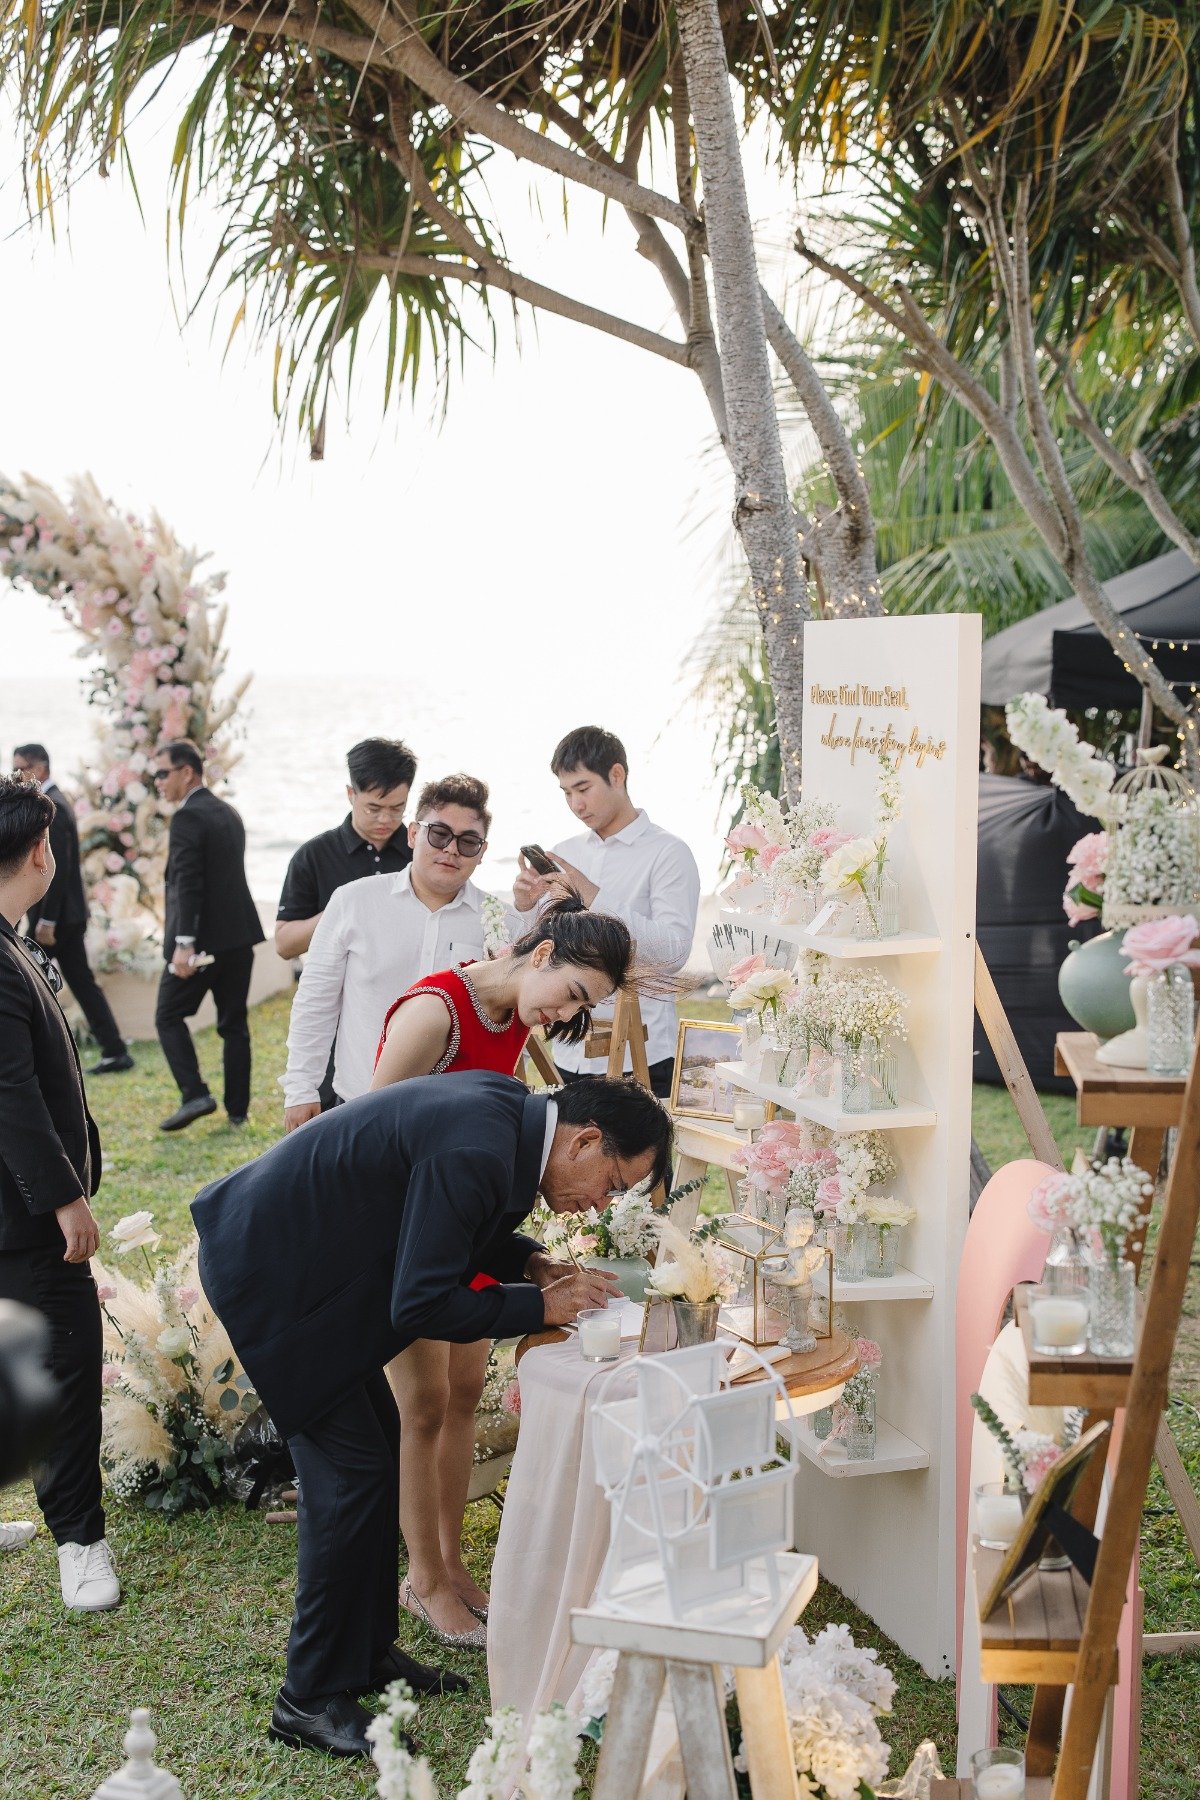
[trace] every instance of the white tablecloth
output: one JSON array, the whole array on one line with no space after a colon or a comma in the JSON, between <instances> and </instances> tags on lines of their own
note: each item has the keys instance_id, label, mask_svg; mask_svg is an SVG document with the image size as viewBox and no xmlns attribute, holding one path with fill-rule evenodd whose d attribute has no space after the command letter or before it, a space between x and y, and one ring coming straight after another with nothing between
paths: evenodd
<instances>
[{"instance_id":1,"label":"white tablecloth","mask_svg":"<svg viewBox=\"0 0 1200 1800\"><path fill-rule=\"evenodd\" d=\"M591 1601L608 1544L609 1507L594 1477L590 1436L590 1403L599 1385L636 1354L636 1343L623 1342L621 1364L585 1363L574 1336L566 1342L539 1346L526 1352L520 1363L521 1427L509 1480L491 1578L488 1639L489 1680L493 1707L514 1706L528 1719L555 1701L570 1702L592 1651L570 1643L570 1611Z\"/></svg>"}]
</instances>

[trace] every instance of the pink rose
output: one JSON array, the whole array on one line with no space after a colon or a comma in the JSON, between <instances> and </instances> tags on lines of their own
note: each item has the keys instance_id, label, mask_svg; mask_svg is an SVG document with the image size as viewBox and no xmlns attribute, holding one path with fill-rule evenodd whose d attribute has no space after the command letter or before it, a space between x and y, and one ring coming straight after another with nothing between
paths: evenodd
<instances>
[{"instance_id":1,"label":"pink rose","mask_svg":"<svg viewBox=\"0 0 1200 1800\"><path fill-rule=\"evenodd\" d=\"M100 1302L104 1303L115 1298L117 1293L116 1285L110 1284L97 1284L97 1297Z\"/></svg>"},{"instance_id":2,"label":"pink rose","mask_svg":"<svg viewBox=\"0 0 1200 1800\"><path fill-rule=\"evenodd\" d=\"M175 1298L180 1309L184 1311L196 1304L200 1297L199 1289L195 1287L179 1287L176 1291Z\"/></svg>"},{"instance_id":3,"label":"pink rose","mask_svg":"<svg viewBox=\"0 0 1200 1800\"><path fill-rule=\"evenodd\" d=\"M1064 892L1062 903L1065 915L1069 924L1075 926L1099 916L1099 909L1089 904L1080 902L1073 897L1072 890Z\"/></svg>"},{"instance_id":4,"label":"pink rose","mask_svg":"<svg viewBox=\"0 0 1200 1800\"><path fill-rule=\"evenodd\" d=\"M1048 1444L1037 1448L1026 1456L1022 1472L1024 1485L1028 1493L1032 1495L1040 1485L1046 1474L1061 1459L1063 1452L1056 1444Z\"/></svg>"},{"instance_id":5,"label":"pink rose","mask_svg":"<svg viewBox=\"0 0 1200 1800\"><path fill-rule=\"evenodd\" d=\"M868 1373L876 1372L882 1364L882 1353L878 1343L865 1337L861 1337L856 1340L855 1348L861 1370Z\"/></svg>"},{"instance_id":6,"label":"pink rose","mask_svg":"<svg viewBox=\"0 0 1200 1800\"><path fill-rule=\"evenodd\" d=\"M761 827L744 822L732 830L725 839L728 848L742 854L759 852L767 846L768 839Z\"/></svg>"},{"instance_id":7,"label":"pink rose","mask_svg":"<svg viewBox=\"0 0 1200 1800\"><path fill-rule=\"evenodd\" d=\"M807 841L810 846L820 852L823 856L827 856L850 840L851 834L832 827L824 827L810 833Z\"/></svg>"},{"instance_id":8,"label":"pink rose","mask_svg":"<svg viewBox=\"0 0 1200 1800\"><path fill-rule=\"evenodd\" d=\"M111 873L118 873L124 868L124 860L117 852L109 852L105 859L105 867Z\"/></svg>"},{"instance_id":9,"label":"pink rose","mask_svg":"<svg viewBox=\"0 0 1200 1800\"><path fill-rule=\"evenodd\" d=\"M1131 928L1126 932L1121 948L1121 954L1129 959L1128 973L1132 976L1150 976L1179 962L1189 967L1200 967L1200 951L1193 947L1200 929L1195 917L1189 914L1182 917L1171 915L1148 920Z\"/></svg>"},{"instance_id":10,"label":"pink rose","mask_svg":"<svg viewBox=\"0 0 1200 1800\"><path fill-rule=\"evenodd\" d=\"M1106 874L1109 845L1107 832L1094 832L1081 837L1068 853L1067 862L1077 880L1093 891L1103 882Z\"/></svg>"},{"instance_id":11,"label":"pink rose","mask_svg":"<svg viewBox=\"0 0 1200 1800\"><path fill-rule=\"evenodd\" d=\"M841 1178L833 1174L823 1179L818 1186L815 1198L816 1210L824 1214L834 1214L843 1197Z\"/></svg>"},{"instance_id":12,"label":"pink rose","mask_svg":"<svg viewBox=\"0 0 1200 1800\"><path fill-rule=\"evenodd\" d=\"M758 860L759 867L764 872L769 872L776 861L784 852L785 846L776 844L767 844L760 853Z\"/></svg>"},{"instance_id":13,"label":"pink rose","mask_svg":"<svg viewBox=\"0 0 1200 1800\"><path fill-rule=\"evenodd\" d=\"M765 958L760 952L746 957L731 966L728 973L728 981L733 986L738 986L752 975L765 969L766 965Z\"/></svg>"},{"instance_id":14,"label":"pink rose","mask_svg":"<svg viewBox=\"0 0 1200 1800\"><path fill-rule=\"evenodd\" d=\"M1055 1173L1044 1178L1033 1190L1027 1203L1027 1214L1038 1229L1050 1235L1070 1222L1067 1210L1067 1202L1071 1187L1071 1178L1064 1173Z\"/></svg>"},{"instance_id":15,"label":"pink rose","mask_svg":"<svg viewBox=\"0 0 1200 1800\"><path fill-rule=\"evenodd\" d=\"M815 1168L826 1178L837 1176L837 1153L826 1147L804 1150L798 1157L798 1164Z\"/></svg>"},{"instance_id":16,"label":"pink rose","mask_svg":"<svg viewBox=\"0 0 1200 1800\"><path fill-rule=\"evenodd\" d=\"M102 1372L102 1387L107 1388L112 1388L120 1381L120 1372L112 1363L105 1363Z\"/></svg>"},{"instance_id":17,"label":"pink rose","mask_svg":"<svg viewBox=\"0 0 1200 1800\"><path fill-rule=\"evenodd\" d=\"M521 1396L519 1382L515 1377L506 1385L501 1398L501 1407L503 1411L519 1417L521 1412Z\"/></svg>"}]
</instances>

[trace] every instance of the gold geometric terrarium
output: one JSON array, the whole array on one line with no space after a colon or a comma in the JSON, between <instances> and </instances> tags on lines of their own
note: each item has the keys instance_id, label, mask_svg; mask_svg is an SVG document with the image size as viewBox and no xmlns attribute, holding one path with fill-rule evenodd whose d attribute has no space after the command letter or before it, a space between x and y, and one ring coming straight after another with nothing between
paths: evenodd
<instances>
[{"instance_id":1,"label":"gold geometric terrarium","mask_svg":"<svg viewBox=\"0 0 1200 1800\"><path fill-rule=\"evenodd\" d=\"M753 1347L762 1348L776 1344L787 1331L787 1321L780 1313L777 1291L770 1287L770 1270L782 1266L786 1259L782 1232L767 1222L742 1213L732 1213L718 1222L717 1240L723 1250L741 1262L739 1285L734 1298L721 1308L720 1323ZM832 1335L833 1287L833 1254L826 1251L825 1268L828 1302L822 1307L826 1329L814 1331L818 1338L827 1339ZM821 1275L819 1269L813 1280L815 1297L820 1293Z\"/></svg>"}]
</instances>

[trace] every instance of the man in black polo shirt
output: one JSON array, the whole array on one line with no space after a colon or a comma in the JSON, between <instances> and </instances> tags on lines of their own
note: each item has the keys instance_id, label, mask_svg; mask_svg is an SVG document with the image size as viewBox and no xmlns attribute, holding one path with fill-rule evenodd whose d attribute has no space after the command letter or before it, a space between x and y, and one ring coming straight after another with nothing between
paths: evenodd
<instances>
[{"instance_id":1,"label":"man in black polo shirt","mask_svg":"<svg viewBox=\"0 0 1200 1800\"><path fill-rule=\"evenodd\" d=\"M403 815L417 768L416 757L402 741L370 737L354 746L347 755L350 812L341 824L314 837L297 847L288 866L277 911L275 945L279 955L288 960L306 952L332 893L340 887L365 876L400 872L413 860ZM332 1061L320 1091L323 1111L333 1105Z\"/></svg>"}]
</instances>

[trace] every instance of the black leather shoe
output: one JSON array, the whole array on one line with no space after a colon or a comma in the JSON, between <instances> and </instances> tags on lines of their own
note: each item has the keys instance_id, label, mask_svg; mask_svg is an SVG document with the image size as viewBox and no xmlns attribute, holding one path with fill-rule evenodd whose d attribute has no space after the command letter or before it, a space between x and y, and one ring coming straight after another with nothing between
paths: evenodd
<instances>
[{"instance_id":1,"label":"black leather shoe","mask_svg":"<svg viewBox=\"0 0 1200 1800\"><path fill-rule=\"evenodd\" d=\"M313 1712L303 1710L290 1700L281 1688L275 1700L268 1734L271 1739L292 1748L309 1748L345 1758L369 1758L371 1751L365 1732L373 1716L347 1693L338 1694L321 1709Z\"/></svg>"},{"instance_id":2,"label":"black leather shoe","mask_svg":"<svg viewBox=\"0 0 1200 1800\"><path fill-rule=\"evenodd\" d=\"M248 1121L248 1115L244 1114L228 1114L228 1123L230 1127L239 1128L245 1126Z\"/></svg>"},{"instance_id":3,"label":"black leather shoe","mask_svg":"<svg viewBox=\"0 0 1200 1800\"><path fill-rule=\"evenodd\" d=\"M364 1688L350 1690L355 1696L380 1693L392 1682L398 1679L406 1680L416 1694L435 1695L469 1691L470 1684L466 1677L454 1671L422 1663L409 1656L394 1644L373 1668L370 1683Z\"/></svg>"},{"instance_id":4,"label":"black leather shoe","mask_svg":"<svg viewBox=\"0 0 1200 1800\"><path fill-rule=\"evenodd\" d=\"M125 1051L118 1055L103 1055L98 1062L85 1071L88 1076L96 1076L129 1071L135 1066L133 1057Z\"/></svg>"},{"instance_id":5,"label":"black leather shoe","mask_svg":"<svg viewBox=\"0 0 1200 1800\"><path fill-rule=\"evenodd\" d=\"M202 1117L210 1115L217 1110L217 1103L214 1097L210 1094L185 1102L171 1115L160 1123L159 1129L168 1132L181 1130Z\"/></svg>"}]
</instances>

